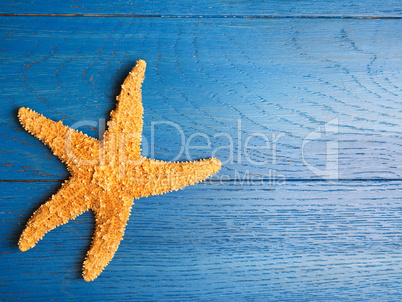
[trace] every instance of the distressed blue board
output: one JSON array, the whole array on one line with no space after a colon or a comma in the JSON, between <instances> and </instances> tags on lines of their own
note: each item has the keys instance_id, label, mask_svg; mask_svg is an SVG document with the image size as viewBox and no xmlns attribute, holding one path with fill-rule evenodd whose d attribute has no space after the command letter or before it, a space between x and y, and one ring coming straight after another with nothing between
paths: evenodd
<instances>
[{"instance_id":1,"label":"distressed blue board","mask_svg":"<svg viewBox=\"0 0 402 302\"><path fill-rule=\"evenodd\" d=\"M109 300L249 300L332 301L337 300L358 301L365 300L396 301L402 299L401 255L402 241L402 200L400 182L373 182L349 182L337 184L321 182L296 182L277 184L254 182L249 184L208 182L162 196L156 196L137 200L126 230L125 236L113 260L96 281L88 283L81 279L81 265L90 243L93 227L92 215L87 213L47 234L34 249L24 253L19 252L16 244L27 218L61 184L47 182L1 183L0 244L0 285L1 299L18 299L37 301L46 299L87 301L96 299Z\"/></svg>"},{"instance_id":2,"label":"distressed blue board","mask_svg":"<svg viewBox=\"0 0 402 302\"><path fill-rule=\"evenodd\" d=\"M348 16L393 17L402 15L402 6L400 1L394 0L367 0L363 1L353 0L316 1L297 0L275 1L271 0L233 1L206 0L198 1L188 1L184 0L174 1L125 1L121 0L109 1L90 0L90 1L58 0L54 1L38 0L23 1L3 0L0 5L0 12L4 14L72 14L95 15L124 15L177 16L223 16L293 16L336 16L343 17Z\"/></svg>"},{"instance_id":3,"label":"distressed blue board","mask_svg":"<svg viewBox=\"0 0 402 302\"><path fill-rule=\"evenodd\" d=\"M4 0L0 4L0 244L0 300L16 299L32 301L54 300L63 301L121 300L306 301L360 300L401 301L401 209L401 60L401 1L179 1L145 1L138 3L123 1L21 1ZM113 261L95 282L87 283L81 278L81 264L89 247L94 225L92 214L88 213L51 232L32 250L22 254L17 247L18 238L32 212L54 193L68 175L64 166L38 141L23 130L16 119L17 108L27 106L71 126L81 124L80 130L94 136L115 105L114 99L125 76L139 58L146 59L148 66L144 88L144 155L166 160L218 156L225 165L214 181L186 188L178 192L137 200L123 241ZM339 175L324 169L334 158L326 154L338 143ZM181 128L188 145L205 146L206 138L211 140L211 148L184 150L177 127ZM234 140L233 162L227 149L217 149L228 145L228 136ZM329 176L341 178L339 182L319 181ZM66 17L82 14L89 17ZM151 140L153 122L155 137Z\"/></svg>"},{"instance_id":4,"label":"distressed blue board","mask_svg":"<svg viewBox=\"0 0 402 302\"><path fill-rule=\"evenodd\" d=\"M23 130L16 117L18 107L27 106L55 120L62 120L69 126L85 123L80 129L91 135L98 136L97 128L115 106L115 98L125 77L139 57L149 62L143 89L144 115L144 155L165 160L183 160L214 156L223 160L224 166L217 178L231 179L249 177L288 179L330 178L391 179L401 178L402 117L400 67L401 32L400 20L313 20L213 19L116 18L2 17L0 79L2 83L0 108L2 112L0 131L2 142L0 149L1 179L63 179L67 177L67 170L42 144ZM327 154L328 143L338 143L339 174L332 173Z\"/></svg>"}]
</instances>

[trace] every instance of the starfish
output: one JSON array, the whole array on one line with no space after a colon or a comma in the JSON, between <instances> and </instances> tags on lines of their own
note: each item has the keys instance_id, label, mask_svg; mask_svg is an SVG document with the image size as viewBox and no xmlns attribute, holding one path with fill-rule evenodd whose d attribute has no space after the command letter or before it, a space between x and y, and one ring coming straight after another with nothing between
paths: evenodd
<instances>
[{"instance_id":1,"label":"starfish","mask_svg":"<svg viewBox=\"0 0 402 302\"><path fill-rule=\"evenodd\" d=\"M21 251L26 251L34 246L47 232L89 210L94 211L96 224L91 246L83 264L83 278L87 281L91 281L98 277L114 256L123 237L134 199L176 190L203 180L220 170L221 164L218 159L213 158L187 162L166 162L142 157L140 147L143 122L143 111L141 90L146 64L144 60L139 60L122 85L121 93L117 98L117 106L107 124L108 128L100 141L64 125L61 121L55 122L28 108L20 108L18 114L20 122L26 130L46 144L61 161L65 163L71 175L62 185L59 191L33 213L20 237L18 244Z\"/></svg>"}]
</instances>

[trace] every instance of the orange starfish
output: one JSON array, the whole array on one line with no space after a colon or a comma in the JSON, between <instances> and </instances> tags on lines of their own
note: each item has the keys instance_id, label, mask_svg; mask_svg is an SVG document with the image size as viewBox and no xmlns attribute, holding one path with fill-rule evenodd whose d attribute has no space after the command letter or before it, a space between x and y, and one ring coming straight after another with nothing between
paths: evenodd
<instances>
[{"instance_id":1,"label":"orange starfish","mask_svg":"<svg viewBox=\"0 0 402 302\"><path fill-rule=\"evenodd\" d=\"M24 128L47 145L66 165L71 175L70 179L66 180L58 192L54 195L34 213L28 222L19 240L19 247L22 252L32 248L49 231L90 209L95 213L96 225L91 247L83 264L83 277L87 282L96 279L113 257L123 237L134 199L151 195L156 195L179 189L203 180L218 171L221 165L220 161L214 158L190 162L165 162L142 157L140 147L143 109L141 97L141 87L144 77L146 62L140 59L124 82L118 100L117 108L111 112L111 119L108 123L108 129L104 135L103 140L99 141L78 131L63 125L61 121L55 122L27 108L20 108L18 113L19 119Z\"/></svg>"}]
</instances>

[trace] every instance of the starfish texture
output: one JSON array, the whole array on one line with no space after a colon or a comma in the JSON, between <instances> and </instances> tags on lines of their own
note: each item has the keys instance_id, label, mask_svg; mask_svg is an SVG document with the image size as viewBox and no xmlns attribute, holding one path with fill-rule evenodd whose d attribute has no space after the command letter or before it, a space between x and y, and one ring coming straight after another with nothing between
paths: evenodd
<instances>
[{"instance_id":1,"label":"starfish texture","mask_svg":"<svg viewBox=\"0 0 402 302\"><path fill-rule=\"evenodd\" d=\"M117 108L111 112L111 120L107 123L108 128L101 141L66 126L60 121L55 122L27 108L20 108L18 114L19 120L25 129L44 143L66 164L71 176L53 196L34 213L28 222L21 236L18 244L21 251L26 251L31 248L49 231L90 209L94 212L96 225L91 246L83 265L83 277L87 282L96 279L113 257L123 237L134 199L176 190L203 180L217 172L221 166L220 160L214 158L188 162L166 162L142 157L140 146L143 122L142 118L143 112L141 90L146 64L144 60L139 60L122 85L121 93L117 98Z\"/></svg>"}]
</instances>

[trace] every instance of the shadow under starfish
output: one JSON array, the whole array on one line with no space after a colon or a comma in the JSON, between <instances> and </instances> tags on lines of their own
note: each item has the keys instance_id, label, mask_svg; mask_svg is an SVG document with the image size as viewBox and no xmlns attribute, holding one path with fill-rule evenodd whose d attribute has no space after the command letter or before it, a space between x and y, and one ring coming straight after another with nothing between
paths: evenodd
<instances>
[{"instance_id":1,"label":"shadow under starfish","mask_svg":"<svg viewBox=\"0 0 402 302\"><path fill-rule=\"evenodd\" d=\"M142 157L140 147L143 122L143 111L141 90L146 64L144 60L139 60L122 85L121 93L117 98L117 108L111 112L111 119L101 142L59 122L55 122L27 108L20 108L18 114L20 122L26 130L46 144L66 165L71 175L70 179L66 180L58 192L54 195L34 213L28 222L19 240L19 247L22 252L32 248L49 231L90 209L94 211L96 224L92 244L83 265L83 277L87 282L96 279L113 257L123 237L134 199L176 190L203 180L217 172L221 166L220 160L214 158L188 162L165 162Z\"/></svg>"}]
</instances>

